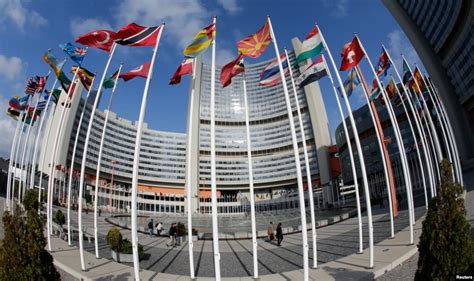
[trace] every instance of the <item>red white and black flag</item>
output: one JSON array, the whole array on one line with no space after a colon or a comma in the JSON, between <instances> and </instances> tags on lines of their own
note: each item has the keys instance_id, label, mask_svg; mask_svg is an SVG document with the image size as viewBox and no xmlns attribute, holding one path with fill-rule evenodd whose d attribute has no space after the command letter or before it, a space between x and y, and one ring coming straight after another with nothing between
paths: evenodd
<instances>
[{"instance_id":1,"label":"red white and black flag","mask_svg":"<svg viewBox=\"0 0 474 281\"><path fill-rule=\"evenodd\" d=\"M156 44L157 36L161 27L162 26L145 27L139 25L135 23L130 23L121 28L116 34L115 38L115 42L120 45L131 46L150 46L154 47Z\"/></svg>"},{"instance_id":2,"label":"red white and black flag","mask_svg":"<svg viewBox=\"0 0 474 281\"><path fill-rule=\"evenodd\" d=\"M147 78L149 72L151 61L145 63L144 64L139 66L134 69L133 69L128 72L124 73L119 76L121 78L125 81L127 81L136 77L140 77Z\"/></svg>"}]
</instances>

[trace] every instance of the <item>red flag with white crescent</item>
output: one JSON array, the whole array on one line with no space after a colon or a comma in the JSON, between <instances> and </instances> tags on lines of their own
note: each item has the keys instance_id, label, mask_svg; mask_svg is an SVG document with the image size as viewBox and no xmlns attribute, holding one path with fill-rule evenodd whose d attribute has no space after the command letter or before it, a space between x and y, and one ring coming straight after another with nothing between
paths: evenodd
<instances>
[{"instance_id":1,"label":"red flag with white crescent","mask_svg":"<svg viewBox=\"0 0 474 281\"><path fill-rule=\"evenodd\" d=\"M145 63L144 64L137 67L136 68L129 71L120 75L119 77L123 79L125 81L127 81L136 77L140 77L147 78L149 72L151 61L149 61Z\"/></svg>"},{"instance_id":2,"label":"red flag with white crescent","mask_svg":"<svg viewBox=\"0 0 474 281\"><path fill-rule=\"evenodd\" d=\"M83 35L79 37L75 40L76 42L87 46L101 49L105 51L110 52L110 51L115 39L116 33L112 31L108 30L97 30Z\"/></svg>"}]
</instances>

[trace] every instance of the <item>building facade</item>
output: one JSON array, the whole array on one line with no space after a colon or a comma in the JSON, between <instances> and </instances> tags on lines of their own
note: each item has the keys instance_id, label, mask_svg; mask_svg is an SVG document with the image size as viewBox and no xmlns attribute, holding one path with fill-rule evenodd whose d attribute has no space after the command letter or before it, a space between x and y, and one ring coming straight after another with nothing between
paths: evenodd
<instances>
[{"instance_id":1,"label":"building facade","mask_svg":"<svg viewBox=\"0 0 474 281\"><path fill-rule=\"evenodd\" d=\"M474 184L474 147L472 143L474 138L474 3L470 0L436 0L432 1L412 0L382 0L385 5L400 25L416 50L440 94L453 128L461 159L465 181L470 185Z\"/></svg>"}]
</instances>

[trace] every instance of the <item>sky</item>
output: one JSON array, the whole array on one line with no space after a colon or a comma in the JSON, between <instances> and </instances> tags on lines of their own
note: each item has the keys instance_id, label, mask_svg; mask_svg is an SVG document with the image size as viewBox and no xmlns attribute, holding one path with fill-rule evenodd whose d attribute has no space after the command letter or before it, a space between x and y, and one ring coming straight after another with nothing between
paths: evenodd
<instances>
[{"instance_id":1,"label":"sky","mask_svg":"<svg viewBox=\"0 0 474 281\"><path fill-rule=\"evenodd\" d=\"M419 58L401 29L381 1L377 0L167 0L111 0L107 1L11 0L0 0L0 134L0 156L8 159L16 123L4 113L12 96L23 95L26 80L35 75L45 75L49 69L47 65L41 58L44 52L50 47L59 59L66 56L57 45L73 41L78 36L97 29L117 30L131 21L148 27L166 23L158 51L149 92L145 121L151 129L179 132L186 132L186 126L189 89L189 77L185 77L179 85L171 86L168 82L183 58L182 51L198 31L212 22L212 17L217 15L216 59L218 65L224 65L237 55L236 42L257 31L264 23L267 15L271 16L272 23L279 48L291 47L291 39L296 36L302 40L317 22L338 65L340 61L340 51L345 43L351 41L354 33L358 34L373 63L377 62L382 42L396 60L397 68L401 69L401 53L405 55L411 64L420 63ZM111 109L124 119L137 120L145 80L138 78L125 83L120 80ZM112 74L123 61L123 71L130 70L151 59L152 47L129 47L119 46L110 67L108 75ZM329 80L323 78L320 82L332 136L334 140L334 130L341 121ZM82 66L101 75L108 57L107 52L90 48ZM356 110L366 102L360 88L351 97L351 107ZM275 54L271 45L262 56L246 63L255 63L273 58ZM367 80L371 79L367 62L363 61L361 65ZM99 107L104 110L109 92L105 92ZM210 48L204 56L204 61L210 61ZM46 88L51 87L53 80L51 78ZM68 70L71 66L70 61L64 68ZM348 73L341 73L343 81Z\"/></svg>"}]
</instances>

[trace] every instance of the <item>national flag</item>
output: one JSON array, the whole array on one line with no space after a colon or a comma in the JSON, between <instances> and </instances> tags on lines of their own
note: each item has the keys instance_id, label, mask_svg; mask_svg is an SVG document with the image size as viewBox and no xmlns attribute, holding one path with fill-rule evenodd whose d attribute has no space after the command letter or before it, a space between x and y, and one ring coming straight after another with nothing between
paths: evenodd
<instances>
[{"instance_id":1,"label":"national flag","mask_svg":"<svg viewBox=\"0 0 474 281\"><path fill-rule=\"evenodd\" d=\"M64 61L61 61L57 59L51 50L48 50L43 56L43 60L51 67L53 71L56 75L58 77L60 76L61 70L64 64Z\"/></svg>"},{"instance_id":2,"label":"national flag","mask_svg":"<svg viewBox=\"0 0 474 281\"><path fill-rule=\"evenodd\" d=\"M59 46L72 60L80 65L82 63L87 51L85 48L77 47L70 43L65 43L67 44L60 44Z\"/></svg>"},{"instance_id":3,"label":"national flag","mask_svg":"<svg viewBox=\"0 0 474 281\"><path fill-rule=\"evenodd\" d=\"M25 90L25 94L30 95L34 95L35 91L36 93L37 83L34 78L30 78L27 82Z\"/></svg>"},{"instance_id":4,"label":"national flag","mask_svg":"<svg viewBox=\"0 0 474 281\"><path fill-rule=\"evenodd\" d=\"M272 60L270 64L266 66L262 72L260 74L260 78L259 85L264 86L272 86L277 84L281 81L281 77L277 58L276 58ZM289 73L289 65L285 53L284 53L280 55L280 58L285 76Z\"/></svg>"},{"instance_id":5,"label":"national flag","mask_svg":"<svg viewBox=\"0 0 474 281\"><path fill-rule=\"evenodd\" d=\"M114 87L117 79L118 79L118 76L119 70L118 70L103 82L103 86L105 89L109 89Z\"/></svg>"},{"instance_id":6,"label":"national flag","mask_svg":"<svg viewBox=\"0 0 474 281\"><path fill-rule=\"evenodd\" d=\"M37 81L36 88L36 92L40 93L41 92L42 92L46 84L48 77L42 76L36 76L35 79Z\"/></svg>"},{"instance_id":7,"label":"national flag","mask_svg":"<svg viewBox=\"0 0 474 281\"><path fill-rule=\"evenodd\" d=\"M348 77L343 83L345 91L347 95L349 98L360 83L360 81L356 71L355 68L351 68L353 69L348 73ZM342 93L339 87L338 86L338 90L342 97Z\"/></svg>"},{"instance_id":8,"label":"national flag","mask_svg":"<svg viewBox=\"0 0 474 281\"><path fill-rule=\"evenodd\" d=\"M120 45L131 46L150 46L154 47L156 44L158 34L161 26L146 27L139 25L135 23L130 23L121 28L115 35L115 42Z\"/></svg>"},{"instance_id":9,"label":"national flag","mask_svg":"<svg viewBox=\"0 0 474 281\"><path fill-rule=\"evenodd\" d=\"M57 77L59 82L60 82L62 88L67 92L71 84L71 81L63 71L61 71L59 76Z\"/></svg>"},{"instance_id":10,"label":"national flag","mask_svg":"<svg viewBox=\"0 0 474 281\"><path fill-rule=\"evenodd\" d=\"M21 113L21 111L14 108L9 107L6 114L15 120L17 120Z\"/></svg>"},{"instance_id":11,"label":"national flag","mask_svg":"<svg viewBox=\"0 0 474 281\"><path fill-rule=\"evenodd\" d=\"M361 47L360 47L358 38L355 36L351 43L350 41L344 45L341 55L342 59L340 69L342 71L344 71L357 65L364 56L365 55Z\"/></svg>"},{"instance_id":12,"label":"national flag","mask_svg":"<svg viewBox=\"0 0 474 281\"><path fill-rule=\"evenodd\" d=\"M302 46L300 54L296 57L296 62L294 63L298 65L298 64L310 58L320 55L323 49L323 45L321 37L319 31L318 27L315 26L312 31L308 34L302 44Z\"/></svg>"},{"instance_id":13,"label":"national flag","mask_svg":"<svg viewBox=\"0 0 474 281\"><path fill-rule=\"evenodd\" d=\"M181 82L181 78L183 75L192 74L193 70L193 58L185 58L178 68L177 69L173 76L171 78L169 84L171 85L175 85L180 83Z\"/></svg>"},{"instance_id":14,"label":"national flag","mask_svg":"<svg viewBox=\"0 0 474 281\"><path fill-rule=\"evenodd\" d=\"M86 90L89 91L95 76L95 75L86 69L82 67L78 66L73 66L71 69L71 73L75 73L77 69L77 75Z\"/></svg>"},{"instance_id":15,"label":"national flag","mask_svg":"<svg viewBox=\"0 0 474 281\"><path fill-rule=\"evenodd\" d=\"M327 75L327 70L322 56L320 56L300 74L296 81L296 84L298 84L300 88L305 86L318 80Z\"/></svg>"},{"instance_id":16,"label":"national flag","mask_svg":"<svg viewBox=\"0 0 474 281\"><path fill-rule=\"evenodd\" d=\"M190 58L195 58L206 50L210 45L215 36L216 32L216 26L214 23L210 25L199 31L195 36L190 44L185 48L184 52L183 52L185 57Z\"/></svg>"},{"instance_id":17,"label":"national flag","mask_svg":"<svg viewBox=\"0 0 474 281\"><path fill-rule=\"evenodd\" d=\"M223 88L226 87L231 84L232 80L232 78L241 73L245 71L245 69L243 61L243 57L240 53L239 56L221 68L220 81L222 85Z\"/></svg>"},{"instance_id":18,"label":"national flag","mask_svg":"<svg viewBox=\"0 0 474 281\"><path fill-rule=\"evenodd\" d=\"M417 93L420 91L423 92L425 89L422 75L418 67L416 66L413 73L413 81L411 85L413 90ZM418 88L417 86L418 84Z\"/></svg>"},{"instance_id":19,"label":"national flag","mask_svg":"<svg viewBox=\"0 0 474 281\"><path fill-rule=\"evenodd\" d=\"M151 62L150 61L145 63L144 64L139 66L134 69L133 69L128 72L124 73L119 76L121 78L125 81L127 81L136 77L140 77L147 78L148 76L149 71Z\"/></svg>"},{"instance_id":20,"label":"national flag","mask_svg":"<svg viewBox=\"0 0 474 281\"><path fill-rule=\"evenodd\" d=\"M382 48L382 53L380 54L376 72L378 77L381 78L386 76L387 74L387 72L390 67L390 63L388 55L385 50L386 49Z\"/></svg>"},{"instance_id":21,"label":"national flag","mask_svg":"<svg viewBox=\"0 0 474 281\"><path fill-rule=\"evenodd\" d=\"M48 96L51 95L52 95L51 97L51 101L55 103L56 105L58 101L62 92L61 89L55 89L51 92L47 90L45 90L45 92Z\"/></svg>"},{"instance_id":22,"label":"national flag","mask_svg":"<svg viewBox=\"0 0 474 281\"><path fill-rule=\"evenodd\" d=\"M369 97L371 101L375 100L375 99L379 98L379 97L381 93L377 83L377 81L375 78L373 81L370 97ZM383 88L383 85L382 86Z\"/></svg>"},{"instance_id":23,"label":"national flag","mask_svg":"<svg viewBox=\"0 0 474 281\"><path fill-rule=\"evenodd\" d=\"M393 79L390 79L386 87L385 86L385 90L387 94L388 99L391 100L394 98L397 98L397 92L395 86L396 88L395 82L394 84ZM383 100L383 95L380 95L379 98L382 105L386 104L385 103L384 98Z\"/></svg>"},{"instance_id":24,"label":"national flag","mask_svg":"<svg viewBox=\"0 0 474 281\"><path fill-rule=\"evenodd\" d=\"M41 101L39 101L37 105L37 110L44 110L46 107L47 101L43 100Z\"/></svg>"},{"instance_id":25,"label":"national flag","mask_svg":"<svg viewBox=\"0 0 474 281\"><path fill-rule=\"evenodd\" d=\"M26 106L29 97L30 96L26 95L26 99L20 99L19 96L15 96L10 99L9 102L9 107L18 110L23 110Z\"/></svg>"},{"instance_id":26,"label":"national flag","mask_svg":"<svg viewBox=\"0 0 474 281\"><path fill-rule=\"evenodd\" d=\"M241 40L237 43L237 47L240 54L247 57L256 58L260 56L265 50L271 41L270 28L268 21L255 33Z\"/></svg>"},{"instance_id":27,"label":"national flag","mask_svg":"<svg viewBox=\"0 0 474 281\"><path fill-rule=\"evenodd\" d=\"M116 33L112 31L108 30L95 30L97 31L90 32L79 37L75 40L75 42L91 47L98 48L107 52L110 52L111 49L115 39Z\"/></svg>"},{"instance_id":28,"label":"national flag","mask_svg":"<svg viewBox=\"0 0 474 281\"><path fill-rule=\"evenodd\" d=\"M404 58L403 61L403 80L402 78L403 83L405 86L409 86L410 85L406 85L412 80L412 75L410 70L408 64Z\"/></svg>"}]
</instances>

